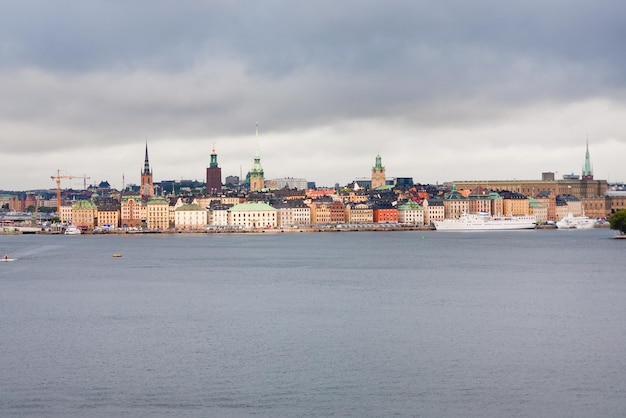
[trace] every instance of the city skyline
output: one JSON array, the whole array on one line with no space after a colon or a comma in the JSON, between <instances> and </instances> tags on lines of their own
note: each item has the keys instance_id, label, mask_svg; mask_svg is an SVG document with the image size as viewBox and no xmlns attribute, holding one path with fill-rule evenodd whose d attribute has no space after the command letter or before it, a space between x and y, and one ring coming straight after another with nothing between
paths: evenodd
<instances>
[{"instance_id":1,"label":"city skyline","mask_svg":"<svg viewBox=\"0 0 626 418\"><path fill-rule=\"evenodd\" d=\"M490 2L358 2L299 4L280 2L247 5L182 1L173 5L142 1L125 4L68 1L52 4L29 1L6 4L0 17L0 87L4 93L0 111L1 162L0 189L23 190L54 188L52 177L59 169L76 176L90 176L89 184L106 180L115 188L140 182L143 148L147 141L155 181L184 179L204 181L213 148L217 151L223 176L246 174L252 167L256 148L255 123L259 120L259 143L265 178L300 177L328 187L368 176L376 154L382 155L387 177L412 177L416 182L432 184L464 179L537 179L545 172L581 174L587 140L595 177L614 182L626 182L626 170L620 158L626 154L625 88L626 68L620 49L626 26L626 5L614 0L599 3L561 1L494 4ZM76 187L83 179L64 182L62 187Z\"/></svg>"}]
</instances>

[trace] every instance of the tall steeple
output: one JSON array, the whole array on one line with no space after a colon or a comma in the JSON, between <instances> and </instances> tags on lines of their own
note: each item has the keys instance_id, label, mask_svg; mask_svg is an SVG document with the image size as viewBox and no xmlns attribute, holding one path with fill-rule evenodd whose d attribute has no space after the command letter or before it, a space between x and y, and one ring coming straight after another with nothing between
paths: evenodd
<instances>
[{"instance_id":1,"label":"tall steeple","mask_svg":"<svg viewBox=\"0 0 626 418\"><path fill-rule=\"evenodd\" d=\"M372 190L385 185L385 168L382 164L381 158L380 154L378 154L375 161L375 165L372 169L372 175L371 186Z\"/></svg>"},{"instance_id":2,"label":"tall steeple","mask_svg":"<svg viewBox=\"0 0 626 418\"><path fill-rule=\"evenodd\" d=\"M590 161L589 149L588 144L588 138L587 141L586 146L585 161L582 174L582 180L593 180L593 170Z\"/></svg>"},{"instance_id":3,"label":"tall steeple","mask_svg":"<svg viewBox=\"0 0 626 418\"><path fill-rule=\"evenodd\" d=\"M149 163L147 140L146 142L144 168L141 174L141 179L140 194L142 198L146 199L154 196L153 178Z\"/></svg>"},{"instance_id":4,"label":"tall steeple","mask_svg":"<svg viewBox=\"0 0 626 418\"><path fill-rule=\"evenodd\" d=\"M253 166L250 172L250 191L261 191L264 187L264 173L263 169L261 165L260 156L260 149L259 145L258 128L259 125L257 121L256 126L256 152Z\"/></svg>"},{"instance_id":5,"label":"tall steeple","mask_svg":"<svg viewBox=\"0 0 626 418\"><path fill-rule=\"evenodd\" d=\"M210 163L209 167L213 168L217 168L218 166L217 159L217 155L215 149L215 147L213 147L212 152L210 156Z\"/></svg>"},{"instance_id":6,"label":"tall steeple","mask_svg":"<svg viewBox=\"0 0 626 418\"><path fill-rule=\"evenodd\" d=\"M147 140L146 142L145 150L145 154L144 169L143 174L149 174L151 173L149 164L148 151Z\"/></svg>"},{"instance_id":7,"label":"tall steeple","mask_svg":"<svg viewBox=\"0 0 626 418\"><path fill-rule=\"evenodd\" d=\"M222 192L221 168L218 165L217 159L217 155L214 146L212 152L210 156L210 164L206 171L206 192L209 194L217 194Z\"/></svg>"}]
</instances>

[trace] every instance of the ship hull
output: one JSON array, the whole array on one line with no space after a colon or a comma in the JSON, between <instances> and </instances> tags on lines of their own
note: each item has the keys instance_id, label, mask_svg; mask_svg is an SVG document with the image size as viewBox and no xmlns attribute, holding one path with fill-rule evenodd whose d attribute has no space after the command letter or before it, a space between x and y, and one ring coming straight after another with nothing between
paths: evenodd
<instances>
[{"instance_id":1,"label":"ship hull","mask_svg":"<svg viewBox=\"0 0 626 418\"><path fill-rule=\"evenodd\" d=\"M463 215L458 219L448 219L441 221L434 221L435 229L442 231L484 231L507 230L515 230L536 229L536 217L532 216L493 217L486 215Z\"/></svg>"}]
</instances>

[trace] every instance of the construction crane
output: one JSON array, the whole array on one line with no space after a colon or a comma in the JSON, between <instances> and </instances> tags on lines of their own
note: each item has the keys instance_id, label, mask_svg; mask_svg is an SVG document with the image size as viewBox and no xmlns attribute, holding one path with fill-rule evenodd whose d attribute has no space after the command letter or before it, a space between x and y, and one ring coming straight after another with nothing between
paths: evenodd
<instances>
[{"instance_id":1,"label":"construction crane","mask_svg":"<svg viewBox=\"0 0 626 418\"><path fill-rule=\"evenodd\" d=\"M57 170L56 176L51 176L51 179L56 181L57 187L57 215L60 219L61 215L60 211L61 201L61 179L66 179L83 178L84 182L84 187L86 190L86 180L91 178L86 176L75 176L68 174L61 174L61 170Z\"/></svg>"},{"instance_id":2,"label":"construction crane","mask_svg":"<svg viewBox=\"0 0 626 418\"><path fill-rule=\"evenodd\" d=\"M62 175L60 170L57 170L57 172L56 176L51 176L51 179L55 180L57 185L57 215L60 220L61 216L60 210L61 202L61 179L65 178L66 179L72 179L75 177L71 175Z\"/></svg>"},{"instance_id":3,"label":"construction crane","mask_svg":"<svg viewBox=\"0 0 626 418\"><path fill-rule=\"evenodd\" d=\"M86 184L88 179L90 179L90 177L83 175L84 176L79 176L76 178L82 178L83 180L83 190L87 190L87 184Z\"/></svg>"}]
</instances>

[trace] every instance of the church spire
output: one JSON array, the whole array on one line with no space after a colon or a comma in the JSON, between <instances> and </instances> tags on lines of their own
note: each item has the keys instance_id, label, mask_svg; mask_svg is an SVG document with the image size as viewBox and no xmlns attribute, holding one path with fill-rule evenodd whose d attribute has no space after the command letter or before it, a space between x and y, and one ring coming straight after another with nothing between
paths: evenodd
<instances>
[{"instance_id":1,"label":"church spire","mask_svg":"<svg viewBox=\"0 0 626 418\"><path fill-rule=\"evenodd\" d=\"M148 153L147 140L146 142L144 168L141 174L141 178L140 195L145 199L149 198L154 196L154 191L153 178L149 163Z\"/></svg>"},{"instance_id":2,"label":"church spire","mask_svg":"<svg viewBox=\"0 0 626 418\"><path fill-rule=\"evenodd\" d=\"M250 191L261 191L264 187L264 173L263 169L261 165L260 156L260 149L259 144L258 129L259 125L257 121L256 126L256 152L253 165L249 175L250 177Z\"/></svg>"},{"instance_id":3,"label":"church spire","mask_svg":"<svg viewBox=\"0 0 626 418\"><path fill-rule=\"evenodd\" d=\"M583 181L584 180L593 180L593 170L590 161L590 157L588 143L588 138L587 140L586 146L585 161L582 176Z\"/></svg>"},{"instance_id":4,"label":"church spire","mask_svg":"<svg viewBox=\"0 0 626 418\"><path fill-rule=\"evenodd\" d=\"M150 170L148 154L148 150L147 141L146 142L145 153L145 157L143 174L150 174Z\"/></svg>"}]
</instances>

